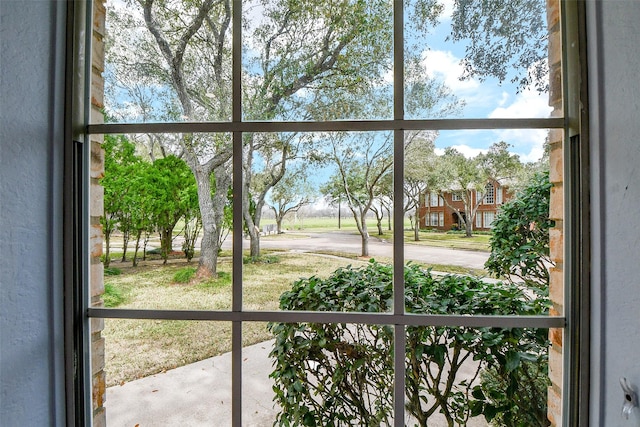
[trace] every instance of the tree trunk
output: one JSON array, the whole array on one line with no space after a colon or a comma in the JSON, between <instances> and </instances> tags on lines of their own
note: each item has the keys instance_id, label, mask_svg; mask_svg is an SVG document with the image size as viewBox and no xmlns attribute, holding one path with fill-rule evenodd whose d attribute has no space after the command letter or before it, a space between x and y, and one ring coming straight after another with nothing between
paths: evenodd
<instances>
[{"instance_id":1,"label":"tree trunk","mask_svg":"<svg viewBox=\"0 0 640 427\"><path fill-rule=\"evenodd\" d=\"M416 218L414 228L414 241L419 241L420 239L419 235L420 227L420 208L419 205L416 209L415 218Z\"/></svg>"},{"instance_id":2,"label":"tree trunk","mask_svg":"<svg viewBox=\"0 0 640 427\"><path fill-rule=\"evenodd\" d=\"M466 232L465 237L472 237L472 222L471 218L465 218L465 230Z\"/></svg>"},{"instance_id":3,"label":"tree trunk","mask_svg":"<svg viewBox=\"0 0 640 427\"><path fill-rule=\"evenodd\" d=\"M104 266L105 268L109 268L110 264L110 243L111 231L106 231L105 229L104 235L105 243L106 247L104 257Z\"/></svg>"},{"instance_id":4,"label":"tree trunk","mask_svg":"<svg viewBox=\"0 0 640 427\"><path fill-rule=\"evenodd\" d=\"M276 217L277 234L282 234L282 222L283 218L282 216L280 217Z\"/></svg>"},{"instance_id":5,"label":"tree trunk","mask_svg":"<svg viewBox=\"0 0 640 427\"><path fill-rule=\"evenodd\" d=\"M123 232L123 253L122 257L121 262L126 262L126 256L129 240L129 232L127 231L125 232Z\"/></svg>"},{"instance_id":6,"label":"tree trunk","mask_svg":"<svg viewBox=\"0 0 640 427\"><path fill-rule=\"evenodd\" d=\"M369 241L369 236L365 226L364 231L365 232L361 234L362 246L362 257L368 257L369 255L368 245Z\"/></svg>"},{"instance_id":7,"label":"tree trunk","mask_svg":"<svg viewBox=\"0 0 640 427\"><path fill-rule=\"evenodd\" d=\"M380 217L382 218L378 218L377 221L378 235L383 235L384 233L383 234L382 223L382 219L384 218Z\"/></svg>"},{"instance_id":8,"label":"tree trunk","mask_svg":"<svg viewBox=\"0 0 640 427\"><path fill-rule=\"evenodd\" d=\"M160 229L161 250L161 254L164 261L163 264L167 264L168 258L172 250L172 235L173 229L168 227Z\"/></svg>"},{"instance_id":9,"label":"tree trunk","mask_svg":"<svg viewBox=\"0 0 640 427\"><path fill-rule=\"evenodd\" d=\"M196 166L194 173L196 180L198 192L198 198L202 221L203 236L201 242L201 251L198 270L197 273L198 277L211 277L217 275L217 261L219 245L218 240L219 229L214 212L214 205L211 193L210 175L202 170L201 166Z\"/></svg>"},{"instance_id":10,"label":"tree trunk","mask_svg":"<svg viewBox=\"0 0 640 427\"><path fill-rule=\"evenodd\" d=\"M140 244L140 240L142 232L142 230L138 230L136 238L133 260L132 261L132 266L135 267L138 265L137 255L139 248Z\"/></svg>"}]
</instances>

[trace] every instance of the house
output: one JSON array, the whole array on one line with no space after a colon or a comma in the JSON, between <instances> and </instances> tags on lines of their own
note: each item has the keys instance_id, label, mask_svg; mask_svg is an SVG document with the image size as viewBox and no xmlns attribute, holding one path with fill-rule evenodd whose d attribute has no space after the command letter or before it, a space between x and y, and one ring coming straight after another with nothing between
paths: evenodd
<instances>
[{"instance_id":1,"label":"house","mask_svg":"<svg viewBox=\"0 0 640 427\"><path fill-rule=\"evenodd\" d=\"M458 211L463 219L466 218L465 205L460 194L456 192L444 192L440 194L433 192L428 192L421 198L420 217L420 227L441 230L464 229L464 224L459 217ZM475 189L470 192L471 198L470 205L477 208L475 218L472 225L474 230L487 231L491 229L491 225L495 218L502 204L511 199L512 195L509 191L509 186L501 185L496 181L486 183L483 200L478 201L479 194Z\"/></svg>"},{"instance_id":2,"label":"house","mask_svg":"<svg viewBox=\"0 0 640 427\"><path fill-rule=\"evenodd\" d=\"M78 129L65 129L66 105L71 102L66 69L74 63L66 59L72 50L85 53L74 37L66 38L72 21L66 10L84 2L2 0L0 6L0 240L2 259L0 266L0 426L81 426L76 408L86 407L85 400L101 390L74 390L73 357L64 352L78 336L73 327L74 315L66 310L65 285L71 272L63 268L73 237L62 232L69 209L65 195L64 146L74 143L70 135ZM566 351L579 347L580 365L553 363L549 371L556 384L566 378L580 378L582 396L570 396L581 408L567 426L612 426L639 425L640 409L631 409L627 421L621 410L626 399L619 382L623 377L638 390L640 386L640 315L638 244L640 240L640 229L630 221L640 205L640 119L640 80L636 77L640 64L640 4L635 1L565 1L562 6L579 8L576 29L564 41L565 51L577 46L585 59L581 82L580 70L571 70L568 81L575 96L579 96L587 135L570 131L566 146L570 161L582 173L569 185L587 195L576 206L566 205L566 230L578 233L586 249L576 253L573 245L564 245L564 253L571 253L574 267L582 274L567 296L574 308L566 321L565 336L580 326L579 333L563 343ZM553 78L561 79L560 69L552 69ZM520 125L537 127L534 120Z\"/></svg>"}]
</instances>

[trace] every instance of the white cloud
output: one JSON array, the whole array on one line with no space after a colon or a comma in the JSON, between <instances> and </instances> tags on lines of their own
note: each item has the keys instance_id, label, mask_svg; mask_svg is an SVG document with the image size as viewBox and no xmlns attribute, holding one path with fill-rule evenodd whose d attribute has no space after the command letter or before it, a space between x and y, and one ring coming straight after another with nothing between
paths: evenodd
<instances>
[{"instance_id":1,"label":"white cloud","mask_svg":"<svg viewBox=\"0 0 640 427\"><path fill-rule=\"evenodd\" d=\"M544 143L547 137L548 131L544 129L508 129L504 130L496 131L496 142L501 140L513 145L511 151L519 155L522 162L534 162L540 159L544 152Z\"/></svg>"},{"instance_id":2,"label":"white cloud","mask_svg":"<svg viewBox=\"0 0 640 427\"><path fill-rule=\"evenodd\" d=\"M451 145L450 147L455 149L461 153L467 158L471 158L475 157L479 154L487 152L487 149L470 147L470 146L463 144L457 145ZM446 149L440 148L436 148L434 152L438 155L443 155Z\"/></svg>"},{"instance_id":3,"label":"white cloud","mask_svg":"<svg viewBox=\"0 0 640 427\"><path fill-rule=\"evenodd\" d=\"M425 69L428 76L442 81L455 93L477 89L480 85L478 81L474 79L459 80L463 73L463 67L459 59L451 51L435 50L430 50L423 53L423 57L422 64Z\"/></svg>"},{"instance_id":4,"label":"white cloud","mask_svg":"<svg viewBox=\"0 0 640 427\"><path fill-rule=\"evenodd\" d=\"M451 20L452 15L454 10L454 6L455 4L454 0L442 0L441 3L444 7L444 8L443 12L441 16L441 20L446 22Z\"/></svg>"},{"instance_id":5,"label":"white cloud","mask_svg":"<svg viewBox=\"0 0 640 427\"><path fill-rule=\"evenodd\" d=\"M552 110L548 105L548 93L540 93L535 90L527 89L515 95L513 102L508 103L510 96L503 92L499 107L495 108L488 116L490 118L514 118L549 117Z\"/></svg>"}]
</instances>

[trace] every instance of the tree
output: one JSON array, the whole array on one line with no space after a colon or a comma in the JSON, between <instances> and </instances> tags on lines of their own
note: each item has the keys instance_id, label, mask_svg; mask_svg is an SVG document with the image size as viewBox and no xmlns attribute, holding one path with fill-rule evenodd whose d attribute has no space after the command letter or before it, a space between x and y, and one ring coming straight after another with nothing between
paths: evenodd
<instances>
[{"instance_id":1,"label":"tree","mask_svg":"<svg viewBox=\"0 0 640 427\"><path fill-rule=\"evenodd\" d=\"M334 200L341 196L345 198L354 218L358 230L361 236L361 254L364 258L369 255L368 247L369 235L366 219L374 201L379 192L378 188L382 183L385 176L391 173L393 163L392 140L390 134L378 135L371 133L361 133L353 135L349 135L342 133L332 133L327 136L328 148L327 159L335 165L337 170L327 183L320 189L324 194L331 196Z\"/></svg>"},{"instance_id":2,"label":"tree","mask_svg":"<svg viewBox=\"0 0 640 427\"><path fill-rule=\"evenodd\" d=\"M282 234L282 222L285 216L290 213L298 212L300 208L313 202L314 195L314 191L307 179L306 168L300 167L296 169L288 169L282 179L272 188L269 196L270 202L269 207L274 213L276 221L277 233Z\"/></svg>"},{"instance_id":3,"label":"tree","mask_svg":"<svg viewBox=\"0 0 640 427\"><path fill-rule=\"evenodd\" d=\"M515 280L526 283L528 287L534 287L546 292L549 280L549 268L554 266L549 253L549 231L553 224L549 217L550 184L548 172L535 174L526 187L511 200L502 206L495 220L492 224L492 235L490 240L491 254L485 266L491 273L510 281Z\"/></svg>"},{"instance_id":4,"label":"tree","mask_svg":"<svg viewBox=\"0 0 640 427\"><path fill-rule=\"evenodd\" d=\"M414 210L414 240L419 242L419 231L422 218L421 211L422 203L429 189L434 185L435 179L436 158L434 140L437 135L435 132L426 132L422 131L408 133L405 137L405 174L403 184L405 200L404 212Z\"/></svg>"},{"instance_id":5,"label":"tree","mask_svg":"<svg viewBox=\"0 0 640 427\"><path fill-rule=\"evenodd\" d=\"M485 0L481 2L473 0L455 0L454 9L452 16L452 30L450 38L454 41L469 40L463 62L465 73L464 78L476 77L483 79L489 76L497 77L500 82L506 81L508 75L513 73L512 82L517 82L521 89L534 86L541 91L548 91L548 75L547 48L548 32L545 20L547 12L545 0Z\"/></svg>"},{"instance_id":6,"label":"tree","mask_svg":"<svg viewBox=\"0 0 640 427\"><path fill-rule=\"evenodd\" d=\"M109 267L110 259L111 235L118 228L123 234L123 261L126 256L126 252L131 228L131 210L132 198L139 194L135 190L130 178L141 175L142 161L135 153L135 145L124 136L105 135L103 146L105 153L105 175L100 181L104 189L104 212L101 219L106 246L104 260L105 267Z\"/></svg>"},{"instance_id":7,"label":"tree","mask_svg":"<svg viewBox=\"0 0 640 427\"><path fill-rule=\"evenodd\" d=\"M391 4L385 0L342 2L280 0L276 1L257 0L249 5L262 19L244 23L245 42L251 46L243 60L243 100L244 118L249 120L362 118L352 99L372 91L386 92L386 113L374 117L389 117L391 110L391 90L384 77L392 68ZM231 0L201 0L173 3L160 0L129 0L128 5L138 5L138 10L114 12L110 17L117 29L113 32L108 50L111 61L106 74L107 79L127 80L129 99L141 105L137 113L143 118L160 117L171 120L202 120L229 121L231 116L230 26L231 22ZM220 226L214 222L223 218L223 194L214 203L210 196L209 176L215 174L219 183L223 173L229 171L230 141L221 136L185 134L172 148L174 153L183 156L196 178L204 231L200 268L200 273L215 272L215 237L220 235ZM260 220L261 209L250 212L251 205L263 205L264 195L282 178L284 169L295 151L287 147L288 138L245 134L244 147L244 169L243 214L251 240L251 256L259 256L259 233L255 232ZM418 104L434 106L440 101L441 92L432 93L433 84L425 84L416 78L426 73L409 73L407 79L420 95ZM443 8L433 2L420 2L421 16L433 24ZM276 167L270 170L258 168L259 162L269 156ZM149 139L152 153L156 139ZM419 63L418 55L414 54L414 65ZM160 101L155 101L151 93L159 95ZM256 179L252 176L257 173L264 176ZM255 197L252 202L245 199Z\"/></svg>"},{"instance_id":8,"label":"tree","mask_svg":"<svg viewBox=\"0 0 640 427\"><path fill-rule=\"evenodd\" d=\"M446 149L444 154L438 160L437 174L435 187L439 194L444 200L446 205L455 212L461 222L465 224L466 237L471 237L476 213L487 192L489 184L504 182L515 175L521 166L518 156L508 151L509 145L504 142L493 143L487 153L482 153L473 158L468 158L454 148L450 147ZM463 209L458 208L450 203L444 196L445 193L458 194L463 204Z\"/></svg>"},{"instance_id":9,"label":"tree","mask_svg":"<svg viewBox=\"0 0 640 427\"><path fill-rule=\"evenodd\" d=\"M174 156L169 156L155 160L149 169L147 193L151 202L151 213L153 217L153 221L160 235L161 253L166 264L173 245L173 231L179 220L189 219L197 208L196 185L194 178L185 162Z\"/></svg>"}]
</instances>

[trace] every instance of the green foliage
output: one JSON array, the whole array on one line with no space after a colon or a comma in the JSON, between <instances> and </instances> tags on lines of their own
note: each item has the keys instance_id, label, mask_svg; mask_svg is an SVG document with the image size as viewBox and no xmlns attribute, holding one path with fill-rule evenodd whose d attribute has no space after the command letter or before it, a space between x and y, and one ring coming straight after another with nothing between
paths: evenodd
<instances>
[{"instance_id":1,"label":"green foliage","mask_svg":"<svg viewBox=\"0 0 640 427\"><path fill-rule=\"evenodd\" d=\"M275 399L282 409L275 424L286 425L380 425L391 424L393 409L392 399L393 369L393 328L387 325L292 323L287 324L275 323L269 326L276 339L271 355L275 367L273 372ZM470 417L490 414L494 407L493 402L471 397L480 386L473 383L483 369L493 368L498 372L514 372L526 361L531 361L543 354L546 348L546 332L507 328L407 327L406 378L407 411L423 426L434 413L442 413L450 424L465 424ZM405 307L408 312L428 314L501 315L532 315L546 311L546 299L531 300L520 286L501 283L488 283L476 278L465 276L435 277L411 263L405 270ZM389 312L392 302L392 267L373 262L357 270L351 267L338 269L327 279L312 277L294 282L292 290L282 294L279 307L284 310L323 311ZM463 365L475 372L470 379L457 374Z\"/></svg>"},{"instance_id":2,"label":"green foliage","mask_svg":"<svg viewBox=\"0 0 640 427\"><path fill-rule=\"evenodd\" d=\"M105 267L104 270L104 274L105 276L109 276L120 275L122 271L120 269L113 267Z\"/></svg>"},{"instance_id":3,"label":"green foliage","mask_svg":"<svg viewBox=\"0 0 640 427\"><path fill-rule=\"evenodd\" d=\"M548 172L535 174L528 186L513 199L503 205L492 225L491 254L485 266L491 273L508 279L515 278L525 282L529 286L535 286L545 292L548 287L549 276L548 268L553 265L549 255L549 229L555 224L549 218L549 206L550 192L552 185L549 181Z\"/></svg>"},{"instance_id":4,"label":"green foliage","mask_svg":"<svg viewBox=\"0 0 640 427\"><path fill-rule=\"evenodd\" d=\"M531 427L536 426L545 427L550 425L547 415L547 389L550 384L547 355L543 353L532 360L522 360L519 368L510 370L494 367L487 369L481 373L481 387L474 390L474 396L484 404L485 414L490 415L496 414L494 418L486 416L493 424L498 426ZM512 360L520 356L516 353L512 355ZM547 330L540 330L541 334L546 334ZM545 337L540 337L541 342Z\"/></svg>"},{"instance_id":5,"label":"green foliage","mask_svg":"<svg viewBox=\"0 0 640 427\"><path fill-rule=\"evenodd\" d=\"M109 283L105 283L104 290L102 297L103 302L105 307L111 308L116 307L124 303L127 299L123 291L119 288Z\"/></svg>"},{"instance_id":6,"label":"green foliage","mask_svg":"<svg viewBox=\"0 0 640 427\"><path fill-rule=\"evenodd\" d=\"M476 77L482 80L490 76L498 78L501 82L506 80L508 75L514 75L510 81L518 83L520 89L535 87L542 92L548 90L548 79L547 50L548 36L546 20L546 2L542 0L486 0L482 1L468 0L455 0L454 11L452 17L452 29L451 38L455 41L465 40L467 44L464 62L466 78Z\"/></svg>"},{"instance_id":7,"label":"green foliage","mask_svg":"<svg viewBox=\"0 0 640 427\"><path fill-rule=\"evenodd\" d=\"M173 277L173 282L176 283L189 283L195 274L197 270L195 267L186 267L176 271L176 272Z\"/></svg>"},{"instance_id":8,"label":"green foliage","mask_svg":"<svg viewBox=\"0 0 640 427\"><path fill-rule=\"evenodd\" d=\"M280 257L273 255L261 255L263 256L255 257L249 256L243 257L243 264L274 264L280 262Z\"/></svg>"}]
</instances>

